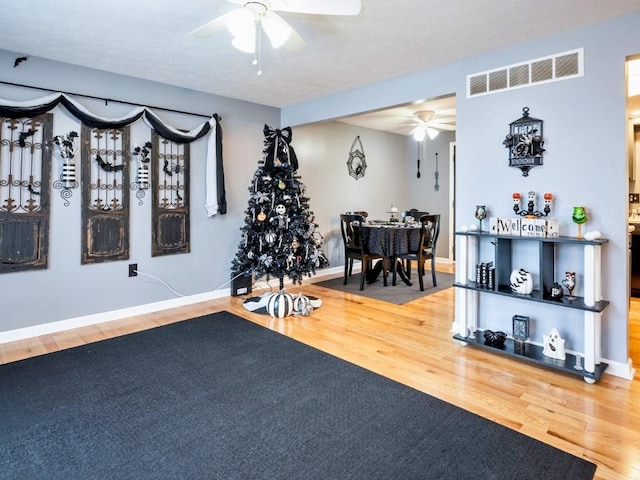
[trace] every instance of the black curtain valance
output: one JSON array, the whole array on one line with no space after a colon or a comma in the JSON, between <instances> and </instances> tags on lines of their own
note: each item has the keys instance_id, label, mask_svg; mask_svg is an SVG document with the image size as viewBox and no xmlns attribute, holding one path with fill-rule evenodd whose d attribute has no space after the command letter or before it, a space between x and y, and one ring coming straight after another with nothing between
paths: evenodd
<instances>
[{"instance_id":1,"label":"black curtain valance","mask_svg":"<svg viewBox=\"0 0 640 480\"><path fill-rule=\"evenodd\" d=\"M211 119L189 132L182 132L166 124L156 115L146 107L137 107L123 117L115 119L110 119L94 115L83 106L63 93L56 93L38 99L22 102L9 101L4 99L0 100L0 116L7 118L32 118L47 112L61 104L74 116L90 127L103 129L112 128L121 128L134 122L144 116L144 120L163 137L177 143L189 143L206 135L219 119L217 114L212 115Z\"/></svg>"},{"instance_id":2,"label":"black curtain valance","mask_svg":"<svg viewBox=\"0 0 640 480\"><path fill-rule=\"evenodd\" d=\"M206 121L189 132L183 132L164 123L159 117L146 107L137 107L121 118L112 119L96 116L79 103L63 93L58 92L35 100L19 102L0 99L0 117L16 119L21 118L32 118L47 112L61 104L75 117L91 128L107 129L112 128L121 128L143 118L145 122L161 136L173 142L180 143L189 143L205 136L213 128L213 136L210 140L207 155L207 195L206 208L209 216L227 213L221 140L222 132L218 115L214 114Z\"/></svg>"}]
</instances>

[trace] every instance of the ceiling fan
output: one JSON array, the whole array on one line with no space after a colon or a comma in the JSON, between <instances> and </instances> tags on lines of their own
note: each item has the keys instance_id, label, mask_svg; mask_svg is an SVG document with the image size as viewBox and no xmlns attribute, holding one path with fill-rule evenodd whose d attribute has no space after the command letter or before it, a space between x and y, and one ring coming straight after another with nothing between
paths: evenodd
<instances>
[{"instance_id":1,"label":"ceiling fan","mask_svg":"<svg viewBox=\"0 0 640 480\"><path fill-rule=\"evenodd\" d=\"M305 46L304 41L296 31L277 12L322 15L359 15L361 7L361 0L257 0L253 1L243 0L226 0L229 2L240 6L240 7L213 19L191 32L190 35L202 38L210 37L226 27L233 36L232 44L238 49L245 52L254 54L254 64L259 64L262 32L266 35L274 49L283 47L292 52Z\"/></svg>"},{"instance_id":2,"label":"ceiling fan","mask_svg":"<svg viewBox=\"0 0 640 480\"><path fill-rule=\"evenodd\" d=\"M416 110L410 117L413 123L404 124L404 126L412 126L416 127L409 133L418 141L422 141L427 134L432 139L436 137L440 130L455 131L456 127L450 123L455 122L455 117L448 118L444 117L437 118L435 111L429 110Z\"/></svg>"}]
</instances>

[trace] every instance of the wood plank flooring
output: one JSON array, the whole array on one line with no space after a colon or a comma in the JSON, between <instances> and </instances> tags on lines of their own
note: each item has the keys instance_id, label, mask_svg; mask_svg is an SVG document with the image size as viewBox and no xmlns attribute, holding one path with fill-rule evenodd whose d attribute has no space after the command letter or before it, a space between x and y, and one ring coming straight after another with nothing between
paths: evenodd
<instances>
[{"instance_id":1,"label":"wood plank flooring","mask_svg":"<svg viewBox=\"0 0 640 480\"><path fill-rule=\"evenodd\" d=\"M454 316L454 288L448 289L400 306L347 294L306 283L300 286L286 288L291 294L299 291L321 298L324 305L307 317L299 316L282 319L251 313L244 309L242 296L226 298L0 345L0 363L5 363L225 310L470 411L544 442L598 464L595 479L603 480L640 479L640 380L628 381L605 374L599 383L591 385L576 377L548 371L541 368L460 344L452 339L450 330ZM640 363L640 299L632 299L630 353L637 367Z\"/></svg>"}]
</instances>

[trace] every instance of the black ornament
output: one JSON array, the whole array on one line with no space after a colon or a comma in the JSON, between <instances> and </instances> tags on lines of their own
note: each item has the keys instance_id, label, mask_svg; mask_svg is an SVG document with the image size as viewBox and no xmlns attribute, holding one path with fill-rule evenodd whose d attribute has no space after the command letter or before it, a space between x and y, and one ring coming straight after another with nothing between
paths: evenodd
<instances>
[{"instance_id":1,"label":"black ornament","mask_svg":"<svg viewBox=\"0 0 640 480\"><path fill-rule=\"evenodd\" d=\"M357 180L360 178L364 177L367 166L363 146L359 136L357 136L354 140L351 147L347 163L349 174L352 177Z\"/></svg>"},{"instance_id":2,"label":"black ornament","mask_svg":"<svg viewBox=\"0 0 640 480\"><path fill-rule=\"evenodd\" d=\"M499 331L495 332L491 330L487 330L484 332L485 344L494 347L500 348L504 347L505 339L506 341L507 335L503 332Z\"/></svg>"}]
</instances>

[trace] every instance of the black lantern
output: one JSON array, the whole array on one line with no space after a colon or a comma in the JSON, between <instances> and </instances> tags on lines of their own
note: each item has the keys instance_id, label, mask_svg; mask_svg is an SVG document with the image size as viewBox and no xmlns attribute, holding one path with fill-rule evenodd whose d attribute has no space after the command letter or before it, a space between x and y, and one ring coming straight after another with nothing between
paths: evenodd
<instances>
[{"instance_id":1,"label":"black lantern","mask_svg":"<svg viewBox=\"0 0 640 480\"><path fill-rule=\"evenodd\" d=\"M513 325L512 326L512 333L514 340L514 349L517 351L523 351L525 347L525 343L529 336L529 317L525 316L518 315L514 315L512 318Z\"/></svg>"},{"instance_id":2,"label":"black lantern","mask_svg":"<svg viewBox=\"0 0 640 480\"><path fill-rule=\"evenodd\" d=\"M510 124L510 131L507 135L503 143L509 150L509 166L520 168L523 176L528 176L530 169L543 164L542 155L545 150L542 148L544 143L543 136L543 121L529 116L529 107L523 107L523 116Z\"/></svg>"},{"instance_id":3,"label":"black lantern","mask_svg":"<svg viewBox=\"0 0 640 480\"><path fill-rule=\"evenodd\" d=\"M354 140L351 147L347 163L349 175L356 180L365 176L365 172L367 167L363 146L359 136L357 136Z\"/></svg>"}]
</instances>

